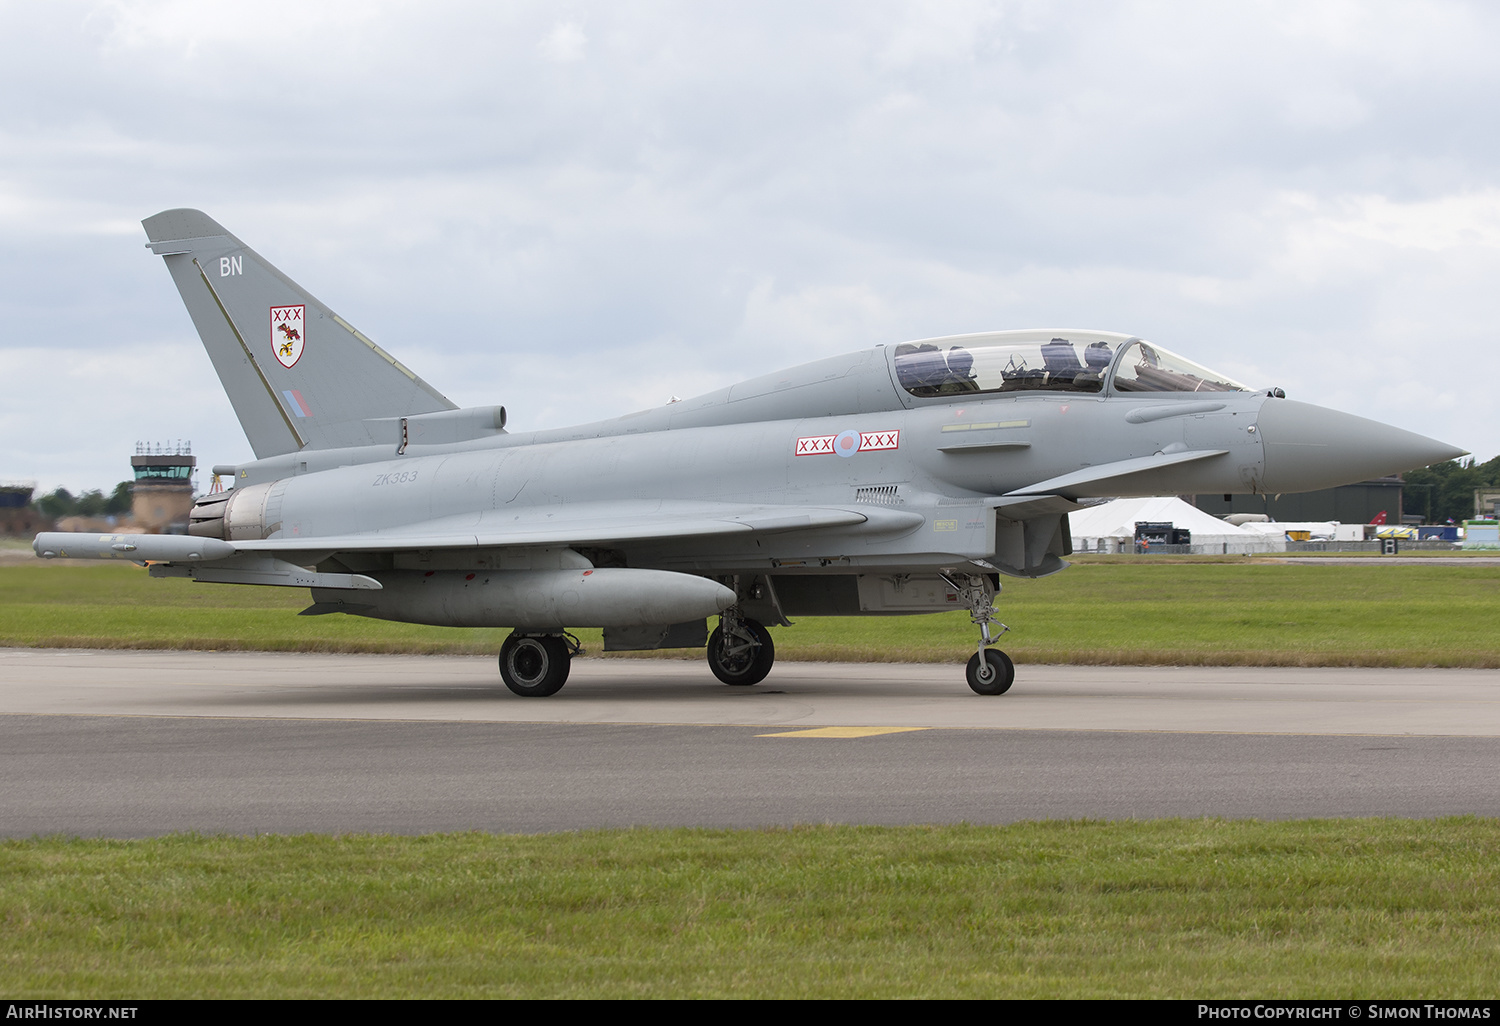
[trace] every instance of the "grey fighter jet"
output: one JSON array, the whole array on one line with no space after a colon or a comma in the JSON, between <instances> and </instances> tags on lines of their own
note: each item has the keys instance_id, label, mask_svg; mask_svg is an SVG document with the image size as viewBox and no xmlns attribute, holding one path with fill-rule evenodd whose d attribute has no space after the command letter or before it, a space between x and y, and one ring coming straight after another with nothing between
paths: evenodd
<instances>
[{"instance_id":1,"label":"grey fighter jet","mask_svg":"<svg viewBox=\"0 0 1500 1026\"><path fill-rule=\"evenodd\" d=\"M37 554L148 562L152 576L312 589L307 615L340 613L421 624L513 627L499 654L501 678L519 696L550 696L564 684L577 645L568 628L603 627L605 651L704 646L712 673L727 685L755 685L771 670L775 650L765 624L786 625L797 615L895 615L966 609L980 634L966 674L973 691L996 696L1011 687L1015 668L995 642L995 599L1004 577L1035 578L1061 571L1071 550L1068 514L1102 497L1189 493L1285 493L1324 488L1454 458L1463 451L1424 436L1251 388L1135 336L1084 329L1000 331L881 346L767 374L709 394L578 428L509 432L503 406L460 408L202 212L177 208L144 220L150 248L164 258L255 453L253 462L213 468L235 487L197 499L187 536L39 534Z\"/></svg>"}]
</instances>

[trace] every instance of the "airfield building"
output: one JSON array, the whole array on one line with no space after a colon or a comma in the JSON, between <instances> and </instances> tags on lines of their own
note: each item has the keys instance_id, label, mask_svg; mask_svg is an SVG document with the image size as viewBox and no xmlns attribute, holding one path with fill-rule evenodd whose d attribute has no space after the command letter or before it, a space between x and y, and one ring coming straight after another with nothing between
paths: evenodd
<instances>
[{"instance_id":1,"label":"airfield building","mask_svg":"<svg viewBox=\"0 0 1500 1026\"><path fill-rule=\"evenodd\" d=\"M190 443L138 443L131 463L134 474L132 490L132 512L136 529L144 533L186 533L194 493L193 476L197 460L191 453Z\"/></svg>"},{"instance_id":2,"label":"airfield building","mask_svg":"<svg viewBox=\"0 0 1500 1026\"><path fill-rule=\"evenodd\" d=\"M53 522L30 505L35 485L29 483L0 483L0 534L6 535L23 536L50 529Z\"/></svg>"}]
</instances>

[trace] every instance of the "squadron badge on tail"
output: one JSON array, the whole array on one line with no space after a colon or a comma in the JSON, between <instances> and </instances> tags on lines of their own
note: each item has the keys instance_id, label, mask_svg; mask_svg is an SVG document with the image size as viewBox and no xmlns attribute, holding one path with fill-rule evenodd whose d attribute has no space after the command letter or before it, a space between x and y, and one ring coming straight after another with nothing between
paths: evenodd
<instances>
[{"instance_id":1,"label":"squadron badge on tail","mask_svg":"<svg viewBox=\"0 0 1500 1026\"><path fill-rule=\"evenodd\" d=\"M305 347L305 305L270 307L272 347L277 360L284 367L290 369L297 363Z\"/></svg>"}]
</instances>

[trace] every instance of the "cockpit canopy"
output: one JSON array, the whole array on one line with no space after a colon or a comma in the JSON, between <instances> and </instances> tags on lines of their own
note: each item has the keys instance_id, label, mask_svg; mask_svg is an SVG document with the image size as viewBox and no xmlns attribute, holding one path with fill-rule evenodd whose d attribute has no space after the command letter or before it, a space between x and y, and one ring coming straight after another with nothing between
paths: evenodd
<instances>
[{"instance_id":1,"label":"cockpit canopy","mask_svg":"<svg viewBox=\"0 0 1500 1026\"><path fill-rule=\"evenodd\" d=\"M1153 344L1115 333L1066 330L1057 332L1023 330L933 339L899 345L894 353L896 375L902 386L915 397L1025 391L1101 393L1107 387L1118 393L1252 391L1246 386Z\"/></svg>"}]
</instances>

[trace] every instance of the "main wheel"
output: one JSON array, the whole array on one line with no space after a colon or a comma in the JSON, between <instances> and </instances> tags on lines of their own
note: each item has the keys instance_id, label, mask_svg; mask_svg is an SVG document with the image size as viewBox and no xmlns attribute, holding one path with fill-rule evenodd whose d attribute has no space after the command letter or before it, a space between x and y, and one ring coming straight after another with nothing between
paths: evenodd
<instances>
[{"instance_id":1,"label":"main wheel","mask_svg":"<svg viewBox=\"0 0 1500 1026\"><path fill-rule=\"evenodd\" d=\"M1013 663L1003 651L991 648L984 651L985 660L982 665L978 653L971 657L967 666L966 674L968 683L972 690L981 695L1002 695L1009 689L1014 680L1015 671Z\"/></svg>"},{"instance_id":2,"label":"main wheel","mask_svg":"<svg viewBox=\"0 0 1500 1026\"><path fill-rule=\"evenodd\" d=\"M499 654L500 673L505 684L515 694L526 697L545 697L556 693L566 681L569 674L571 657L564 639L556 635L523 635L512 633L503 644Z\"/></svg>"},{"instance_id":3,"label":"main wheel","mask_svg":"<svg viewBox=\"0 0 1500 1026\"><path fill-rule=\"evenodd\" d=\"M770 633L758 622L744 619L743 625L756 641L753 645L738 639L730 639L733 644L733 651L725 651L725 636L722 627L715 628L708 641L707 656L712 672L723 683L734 686L757 684L767 676L774 661L774 647Z\"/></svg>"}]
</instances>

